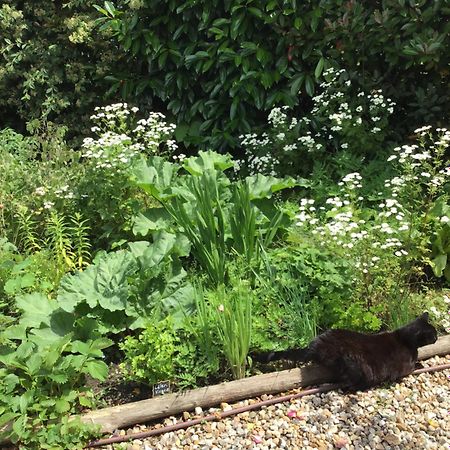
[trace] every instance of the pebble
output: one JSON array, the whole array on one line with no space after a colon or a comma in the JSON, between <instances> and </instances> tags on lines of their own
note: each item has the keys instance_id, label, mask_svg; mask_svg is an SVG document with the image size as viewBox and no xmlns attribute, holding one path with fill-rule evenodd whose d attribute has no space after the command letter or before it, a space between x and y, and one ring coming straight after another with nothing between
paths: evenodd
<instances>
[{"instance_id":1,"label":"pebble","mask_svg":"<svg viewBox=\"0 0 450 450\"><path fill-rule=\"evenodd\" d=\"M109 446L103 449L158 450L217 450L222 449L235 450L239 449L260 450L280 449L299 450L403 450L424 449L435 450L450 449L450 369L445 371L408 376L398 383L362 392L347 394L337 391L308 396L228 417L216 422L206 422L186 429L128 443ZM218 408L205 411L199 406L194 409L195 416L201 417L219 411L227 411L233 408L254 404L258 399L248 399L233 405L223 402ZM425 366L431 366L450 363L450 356L432 358L421 363ZM160 420L162 424L180 422L190 417L193 412L185 412L177 418L173 417ZM120 435L127 435L132 432L145 431L145 427L141 425L118 431ZM261 400L272 398L272 395L262 395Z\"/></svg>"}]
</instances>

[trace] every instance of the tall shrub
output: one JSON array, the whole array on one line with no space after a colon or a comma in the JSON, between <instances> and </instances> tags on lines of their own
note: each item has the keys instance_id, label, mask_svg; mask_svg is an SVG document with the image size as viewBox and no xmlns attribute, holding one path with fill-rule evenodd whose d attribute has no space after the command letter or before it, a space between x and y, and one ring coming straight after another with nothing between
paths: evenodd
<instances>
[{"instance_id":1,"label":"tall shrub","mask_svg":"<svg viewBox=\"0 0 450 450\"><path fill-rule=\"evenodd\" d=\"M46 0L37 2L31 1L3 0L0 9L0 122L23 132L25 123L35 120L30 127L36 132L45 133L49 121L67 126L74 135L85 129L88 120L94 106L99 104L107 92L109 85L105 78L109 73L118 71L124 60L107 40L107 33L96 30L94 21L96 12L91 0L52 1Z\"/></svg>"},{"instance_id":2,"label":"tall shrub","mask_svg":"<svg viewBox=\"0 0 450 450\"><path fill-rule=\"evenodd\" d=\"M259 0L200 1L186 0L116 0L97 7L101 14L102 29L111 29L130 63L136 71L116 75L113 88L127 96L134 97L143 95L152 101L161 102L178 120L178 138L189 144L202 143L216 148L232 145L239 134L248 132L261 121L261 112L280 104L307 107L306 97L312 96L323 69L332 66L346 69L357 86L367 91L381 89L398 104L398 130L402 131L406 122L409 131L419 122L438 122L448 110L448 42L445 38L449 30L446 1L381 0L369 3L356 0L265 1Z\"/></svg>"}]
</instances>

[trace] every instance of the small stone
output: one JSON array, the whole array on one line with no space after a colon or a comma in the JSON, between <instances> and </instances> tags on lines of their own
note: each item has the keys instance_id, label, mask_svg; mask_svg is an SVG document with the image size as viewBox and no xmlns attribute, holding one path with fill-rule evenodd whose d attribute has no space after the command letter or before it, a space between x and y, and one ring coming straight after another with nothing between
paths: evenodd
<instances>
[{"instance_id":1,"label":"small stone","mask_svg":"<svg viewBox=\"0 0 450 450\"><path fill-rule=\"evenodd\" d=\"M233 407L227 403L224 402L220 404L221 409L225 412L225 411L229 411L233 409Z\"/></svg>"},{"instance_id":2,"label":"small stone","mask_svg":"<svg viewBox=\"0 0 450 450\"><path fill-rule=\"evenodd\" d=\"M203 412L202 408L199 406L195 407L195 411L194 409L196 415L201 415Z\"/></svg>"},{"instance_id":3,"label":"small stone","mask_svg":"<svg viewBox=\"0 0 450 450\"><path fill-rule=\"evenodd\" d=\"M183 419L186 421L190 419L191 418L191 414L189 412L185 411L183 413Z\"/></svg>"},{"instance_id":4,"label":"small stone","mask_svg":"<svg viewBox=\"0 0 450 450\"><path fill-rule=\"evenodd\" d=\"M384 440L390 445L392 446L399 445L401 441L400 437L392 433L389 433L384 436Z\"/></svg>"},{"instance_id":5,"label":"small stone","mask_svg":"<svg viewBox=\"0 0 450 450\"><path fill-rule=\"evenodd\" d=\"M336 436L334 439L334 444L336 448L342 448L346 447L349 443L349 441L347 437L341 436Z\"/></svg>"}]
</instances>

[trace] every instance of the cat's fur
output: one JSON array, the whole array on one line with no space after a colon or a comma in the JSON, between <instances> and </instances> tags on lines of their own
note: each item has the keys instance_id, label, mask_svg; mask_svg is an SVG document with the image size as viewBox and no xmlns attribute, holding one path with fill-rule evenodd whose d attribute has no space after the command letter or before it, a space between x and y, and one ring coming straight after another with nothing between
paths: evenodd
<instances>
[{"instance_id":1,"label":"cat's fur","mask_svg":"<svg viewBox=\"0 0 450 450\"><path fill-rule=\"evenodd\" d=\"M339 329L329 330L319 335L304 349L295 349L278 352L269 352L252 355L253 359L260 362L267 362L280 359L286 359L296 361L311 361L329 369L337 382L347 385L349 390L365 389L382 383L395 381L411 373L415 368L419 347L434 343L437 339L437 331L429 322L428 313L425 313L411 323L392 332L383 332L375 334L368 334Z\"/></svg>"}]
</instances>

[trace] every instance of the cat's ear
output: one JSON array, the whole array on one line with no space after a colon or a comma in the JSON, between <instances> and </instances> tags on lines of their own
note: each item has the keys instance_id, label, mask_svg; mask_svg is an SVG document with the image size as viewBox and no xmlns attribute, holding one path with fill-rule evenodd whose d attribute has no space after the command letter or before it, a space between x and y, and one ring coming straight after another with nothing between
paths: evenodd
<instances>
[{"instance_id":1,"label":"cat's ear","mask_svg":"<svg viewBox=\"0 0 450 450\"><path fill-rule=\"evenodd\" d=\"M428 312L424 312L420 317L420 319L421 319L427 322L429 321L429 314Z\"/></svg>"}]
</instances>

